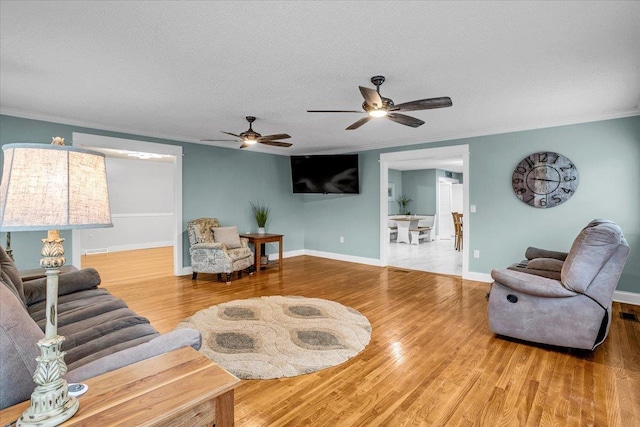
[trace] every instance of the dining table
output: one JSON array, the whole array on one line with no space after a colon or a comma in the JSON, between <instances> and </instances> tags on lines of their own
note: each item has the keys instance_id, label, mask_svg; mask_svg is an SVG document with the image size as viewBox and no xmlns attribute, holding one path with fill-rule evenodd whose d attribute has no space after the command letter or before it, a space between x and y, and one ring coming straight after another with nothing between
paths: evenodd
<instances>
[{"instance_id":1,"label":"dining table","mask_svg":"<svg viewBox=\"0 0 640 427\"><path fill-rule=\"evenodd\" d=\"M410 230L417 228L420 220L427 219L423 216L412 215L408 215L404 217L394 217L393 220L397 222L397 236L396 243L410 243Z\"/></svg>"}]
</instances>

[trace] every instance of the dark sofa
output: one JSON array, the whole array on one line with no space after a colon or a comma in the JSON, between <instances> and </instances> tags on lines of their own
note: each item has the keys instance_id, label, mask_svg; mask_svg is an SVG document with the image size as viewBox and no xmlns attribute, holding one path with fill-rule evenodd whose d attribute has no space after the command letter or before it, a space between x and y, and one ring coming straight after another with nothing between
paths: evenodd
<instances>
[{"instance_id":1,"label":"dark sofa","mask_svg":"<svg viewBox=\"0 0 640 427\"><path fill-rule=\"evenodd\" d=\"M200 347L200 333L194 329L180 329L161 335L152 327L147 319L136 314L121 300L100 287L100 277L96 270L90 268L59 275L58 324L58 334L65 337L62 347L68 369L65 379L69 382L78 382L127 365L185 346ZM35 358L41 354L36 342L44 337L46 296L46 278L22 282L18 271L4 250L0 249L0 409L29 399L35 385L32 378L36 365Z\"/></svg>"}]
</instances>

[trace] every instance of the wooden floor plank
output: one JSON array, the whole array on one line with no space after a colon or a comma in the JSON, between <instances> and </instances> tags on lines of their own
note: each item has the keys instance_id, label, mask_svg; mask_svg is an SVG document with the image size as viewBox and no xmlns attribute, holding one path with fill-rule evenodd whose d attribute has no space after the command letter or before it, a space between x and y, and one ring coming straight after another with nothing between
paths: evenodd
<instances>
[{"instance_id":1,"label":"wooden floor plank","mask_svg":"<svg viewBox=\"0 0 640 427\"><path fill-rule=\"evenodd\" d=\"M371 342L359 355L338 366L298 377L269 380L245 380L235 392L235 413L237 426L393 426L460 425L510 426L568 425L635 426L640 412L640 328L638 323L620 319L620 311L640 314L640 307L614 303L610 336L595 352L578 352L533 345L497 337L488 328L486 295L488 284L464 280L455 277L389 267L383 268L306 256L285 259L283 273L269 269L259 275L234 277L230 285L217 281L216 275L200 274L194 282L190 276L173 277L172 247L147 250L83 256L82 265L96 267L101 274L103 285L141 315L146 316L160 332L170 331L183 319L204 308L231 300L273 295L296 295L328 299L352 307L367 316L373 327Z\"/></svg>"}]
</instances>

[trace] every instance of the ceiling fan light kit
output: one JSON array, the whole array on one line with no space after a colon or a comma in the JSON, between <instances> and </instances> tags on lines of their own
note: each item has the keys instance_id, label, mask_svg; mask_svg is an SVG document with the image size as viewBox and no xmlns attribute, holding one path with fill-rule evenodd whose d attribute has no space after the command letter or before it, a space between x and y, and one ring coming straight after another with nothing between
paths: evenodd
<instances>
[{"instance_id":1,"label":"ceiling fan light kit","mask_svg":"<svg viewBox=\"0 0 640 427\"><path fill-rule=\"evenodd\" d=\"M367 113L368 116L357 121L345 129L352 130L359 128L373 118L385 117L390 120L403 125L416 128L425 123L424 121L413 117L398 113L400 111L414 111L439 108L443 108L452 106L452 100L448 97L431 98L412 101L396 105L390 98L380 96L380 86L385 80L384 76L378 75L371 77L371 82L376 86L375 90L367 87L359 86L360 91L364 99L362 106L363 111L345 110L307 110L308 112L355 113Z\"/></svg>"},{"instance_id":2,"label":"ceiling fan light kit","mask_svg":"<svg viewBox=\"0 0 640 427\"><path fill-rule=\"evenodd\" d=\"M287 134L279 134L262 136L260 133L255 132L252 128L252 124L257 118L253 116L246 116L246 119L249 123L249 129L246 131L239 134L235 134L230 132L222 131L221 132L237 138L232 140L228 139L223 140L219 139L203 139L202 142L241 142L242 144L239 148L246 148L257 143L279 147L289 147L293 144L276 140L281 139L287 139L292 137Z\"/></svg>"}]
</instances>

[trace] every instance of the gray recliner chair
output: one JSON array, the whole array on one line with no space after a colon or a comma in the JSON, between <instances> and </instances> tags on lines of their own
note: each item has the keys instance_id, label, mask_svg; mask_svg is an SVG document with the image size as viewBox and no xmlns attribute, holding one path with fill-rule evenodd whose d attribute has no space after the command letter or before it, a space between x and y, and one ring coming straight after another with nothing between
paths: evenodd
<instances>
[{"instance_id":1,"label":"gray recliner chair","mask_svg":"<svg viewBox=\"0 0 640 427\"><path fill-rule=\"evenodd\" d=\"M594 220L585 227L577 237L568 253L529 248L526 253L528 259L505 269L496 269L491 272L493 280L489 297L488 315L490 329L497 334L532 342L572 348L592 350L604 341L608 333L611 321L612 297L628 255L629 247L619 226L609 220Z\"/></svg>"}]
</instances>

